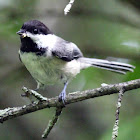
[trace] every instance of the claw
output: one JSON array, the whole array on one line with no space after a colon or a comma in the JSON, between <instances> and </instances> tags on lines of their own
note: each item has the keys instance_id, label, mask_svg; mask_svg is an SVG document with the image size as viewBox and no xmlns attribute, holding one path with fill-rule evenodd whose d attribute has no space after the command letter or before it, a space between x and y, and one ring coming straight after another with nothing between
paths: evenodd
<instances>
[{"instance_id":1,"label":"claw","mask_svg":"<svg viewBox=\"0 0 140 140\"><path fill-rule=\"evenodd\" d=\"M61 102L62 101L65 107L65 103L66 91L63 90L60 94L59 97L59 102Z\"/></svg>"},{"instance_id":2,"label":"claw","mask_svg":"<svg viewBox=\"0 0 140 140\"><path fill-rule=\"evenodd\" d=\"M64 89L62 91L59 95L59 99L58 99L60 103L62 101L64 106L65 106L65 102L66 94L66 90L68 83L67 81L64 85Z\"/></svg>"}]
</instances>

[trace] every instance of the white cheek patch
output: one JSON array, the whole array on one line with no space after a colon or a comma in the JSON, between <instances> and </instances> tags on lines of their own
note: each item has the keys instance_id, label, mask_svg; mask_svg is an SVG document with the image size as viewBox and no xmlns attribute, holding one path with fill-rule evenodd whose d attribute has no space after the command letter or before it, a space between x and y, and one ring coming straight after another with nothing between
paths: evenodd
<instances>
[{"instance_id":1,"label":"white cheek patch","mask_svg":"<svg viewBox=\"0 0 140 140\"><path fill-rule=\"evenodd\" d=\"M33 34L29 32L26 32L28 37L30 37L33 41L35 43L39 46L37 47L43 48L47 46L51 48L55 45L57 38L55 35L51 34L46 35L40 34Z\"/></svg>"},{"instance_id":2,"label":"white cheek patch","mask_svg":"<svg viewBox=\"0 0 140 140\"><path fill-rule=\"evenodd\" d=\"M43 48L47 46L48 47L51 49L53 48L56 42L56 36L54 35L48 34L50 35L43 35L39 34L41 35L36 35L35 38L36 38L35 42L38 46Z\"/></svg>"},{"instance_id":3,"label":"white cheek patch","mask_svg":"<svg viewBox=\"0 0 140 140\"><path fill-rule=\"evenodd\" d=\"M45 35L41 34L33 34L29 32L27 32L27 36L31 38L32 39L34 43L36 43L38 48L40 49L41 48L47 48L47 54L45 55L50 56L52 56L52 53L51 52L53 48L54 47L57 40L57 36L56 36L52 34Z\"/></svg>"}]
</instances>

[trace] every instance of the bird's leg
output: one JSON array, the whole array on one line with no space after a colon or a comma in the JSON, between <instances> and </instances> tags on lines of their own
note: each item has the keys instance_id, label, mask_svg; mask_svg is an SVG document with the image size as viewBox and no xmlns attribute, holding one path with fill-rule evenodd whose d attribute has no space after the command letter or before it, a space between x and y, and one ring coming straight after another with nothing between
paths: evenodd
<instances>
[{"instance_id":1,"label":"bird's leg","mask_svg":"<svg viewBox=\"0 0 140 140\"><path fill-rule=\"evenodd\" d=\"M34 91L38 91L40 89L44 88L44 84L41 83L37 81L37 86L35 90L34 88Z\"/></svg>"},{"instance_id":2,"label":"bird's leg","mask_svg":"<svg viewBox=\"0 0 140 140\"><path fill-rule=\"evenodd\" d=\"M64 87L62 91L59 95L59 101L62 101L65 106L65 100L66 94L66 90L68 83L69 82L65 82L64 85Z\"/></svg>"}]
</instances>

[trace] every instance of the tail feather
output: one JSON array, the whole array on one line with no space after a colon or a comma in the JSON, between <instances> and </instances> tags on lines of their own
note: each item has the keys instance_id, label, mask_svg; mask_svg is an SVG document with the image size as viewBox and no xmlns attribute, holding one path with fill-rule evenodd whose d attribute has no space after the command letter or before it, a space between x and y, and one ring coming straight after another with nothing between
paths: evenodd
<instances>
[{"instance_id":1,"label":"tail feather","mask_svg":"<svg viewBox=\"0 0 140 140\"><path fill-rule=\"evenodd\" d=\"M104 69L115 72L123 74L126 74L126 72L133 72L133 70L135 67L129 64L118 62L111 61L99 59L89 58L82 57L82 58L77 59L82 63L88 64L88 65L99 68Z\"/></svg>"}]
</instances>

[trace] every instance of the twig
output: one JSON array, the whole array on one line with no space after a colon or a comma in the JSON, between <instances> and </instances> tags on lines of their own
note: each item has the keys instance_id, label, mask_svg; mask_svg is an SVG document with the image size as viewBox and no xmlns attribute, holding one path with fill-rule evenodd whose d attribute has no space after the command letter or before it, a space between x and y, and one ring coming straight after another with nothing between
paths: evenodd
<instances>
[{"instance_id":1,"label":"twig","mask_svg":"<svg viewBox=\"0 0 140 140\"><path fill-rule=\"evenodd\" d=\"M64 10L64 15L65 15L69 14L67 13L70 12L70 10L74 2L74 0L70 0L68 4L66 6Z\"/></svg>"},{"instance_id":2,"label":"twig","mask_svg":"<svg viewBox=\"0 0 140 140\"><path fill-rule=\"evenodd\" d=\"M26 87L22 87L22 91L23 90L25 94L21 96L26 97L28 97L30 100L32 97L32 96L36 98L38 100L42 102L43 101L47 101L47 98L42 96L42 95L35 91L27 88Z\"/></svg>"},{"instance_id":3,"label":"twig","mask_svg":"<svg viewBox=\"0 0 140 140\"><path fill-rule=\"evenodd\" d=\"M111 85L107 85L107 86L94 89L90 90L83 91L79 91L71 93L70 93L66 96L66 100L65 104L67 105L73 103L81 101L88 99L89 99L106 95L114 94L119 92L122 87L123 87L124 90L127 91L135 89L140 88L140 79L136 79L138 80L134 80L122 83ZM18 117L19 116L23 115L40 110L46 108L55 107L59 107L63 105L63 103L60 103L58 100L58 95L57 97L51 98L47 98L47 100L43 102L33 102L32 104L26 105L19 107L15 107L2 110L0 110L0 121L1 123L7 120Z\"/></svg>"},{"instance_id":4,"label":"twig","mask_svg":"<svg viewBox=\"0 0 140 140\"><path fill-rule=\"evenodd\" d=\"M116 106L117 107L115 116L116 116L115 124L114 125L112 135L112 140L116 140L116 139L118 136L119 122L119 117L121 104L123 96L125 91L124 92L123 86L120 90L119 94L118 95L118 100Z\"/></svg>"},{"instance_id":5,"label":"twig","mask_svg":"<svg viewBox=\"0 0 140 140\"><path fill-rule=\"evenodd\" d=\"M62 107L57 107L56 109L55 116L51 119L53 120L50 120L48 125L44 132L43 131L42 138L47 138L47 137L52 129L56 123L58 119L62 112L63 107L61 106Z\"/></svg>"}]
</instances>

